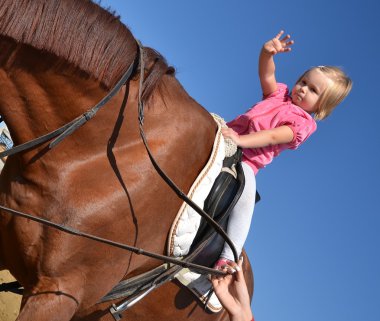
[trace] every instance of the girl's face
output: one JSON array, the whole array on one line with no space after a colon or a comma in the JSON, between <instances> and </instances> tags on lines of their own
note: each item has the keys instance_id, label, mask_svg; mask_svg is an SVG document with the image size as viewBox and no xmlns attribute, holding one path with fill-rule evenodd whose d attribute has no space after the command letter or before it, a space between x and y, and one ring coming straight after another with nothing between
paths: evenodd
<instances>
[{"instance_id":1,"label":"girl's face","mask_svg":"<svg viewBox=\"0 0 380 321\"><path fill-rule=\"evenodd\" d=\"M317 103L319 98L332 81L331 79L318 69L313 69L308 72L297 82L292 90L292 102L310 114L316 112L317 108Z\"/></svg>"}]
</instances>

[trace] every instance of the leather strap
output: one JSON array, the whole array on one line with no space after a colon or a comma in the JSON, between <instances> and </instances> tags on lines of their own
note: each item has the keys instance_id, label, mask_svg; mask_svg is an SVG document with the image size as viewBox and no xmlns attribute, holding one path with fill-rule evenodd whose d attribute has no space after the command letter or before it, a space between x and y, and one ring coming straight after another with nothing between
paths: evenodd
<instances>
[{"instance_id":1,"label":"leather strap","mask_svg":"<svg viewBox=\"0 0 380 321\"><path fill-rule=\"evenodd\" d=\"M71 134L88 121L93 118L98 111L111 99L115 96L115 95L128 80L131 76L135 68L138 63L138 55L136 55L135 59L128 68L128 69L123 76L108 94L99 102L93 107L87 111L83 114L72 121L53 131L49 133L27 142L14 147L10 149L0 153L0 158L3 157L12 155L32 148L43 143L55 138L49 145L49 149L53 148L61 142L65 138Z\"/></svg>"},{"instance_id":2,"label":"leather strap","mask_svg":"<svg viewBox=\"0 0 380 321\"><path fill-rule=\"evenodd\" d=\"M230 247L232 251L234 256L235 262L238 262L238 254L236 249L233 243L227 234L220 226L217 222L211 218L208 214L189 198L187 196L168 176L160 167L153 156L149 147L147 141L143 127L144 121L144 104L142 101L142 88L144 76L144 69L143 48L140 42L138 40L139 49L141 58L140 59L140 82L138 100L139 127L140 131L140 135L142 139L146 149L149 157L154 167L158 173L171 189L176 193L178 197L184 201L190 206L201 216L205 219L207 223L215 229L217 233L221 235L225 241Z\"/></svg>"}]
</instances>

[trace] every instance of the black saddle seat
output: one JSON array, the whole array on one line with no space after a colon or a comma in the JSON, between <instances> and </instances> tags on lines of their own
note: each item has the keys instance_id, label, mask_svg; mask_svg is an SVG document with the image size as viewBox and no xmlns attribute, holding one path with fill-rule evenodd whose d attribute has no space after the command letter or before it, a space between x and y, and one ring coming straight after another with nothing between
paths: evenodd
<instances>
[{"instance_id":1,"label":"black saddle seat","mask_svg":"<svg viewBox=\"0 0 380 321\"><path fill-rule=\"evenodd\" d=\"M223 162L223 169L216 179L210 192L205 201L204 208L205 212L207 213L226 230L229 216L232 209L239 199L243 190L245 182L244 174L241 163L242 152L239 147L237 151L233 156L226 158ZM210 266L218 259L224 245L224 241L222 237L215 233L214 229L209 226L204 220L202 220L198 231L191 248L190 253L201 243L207 239L209 240L203 250L197 257L194 263L204 264ZM256 202L260 201L260 196L256 191Z\"/></svg>"}]
</instances>

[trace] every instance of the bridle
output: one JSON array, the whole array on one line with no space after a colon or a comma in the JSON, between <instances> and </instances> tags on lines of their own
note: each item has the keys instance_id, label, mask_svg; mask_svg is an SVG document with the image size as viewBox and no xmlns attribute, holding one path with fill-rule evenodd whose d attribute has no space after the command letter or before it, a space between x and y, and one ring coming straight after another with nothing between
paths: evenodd
<instances>
[{"instance_id":1,"label":"bridle","mask_svg":"<svg viewBox=\"0 0 380 321\"><path fill-rule=\"evenodd\" d=\"M216 232L220 234L233 251L236 262L239 259L234 245L224 230L202 209L190 199L187 196L166 174L157 163L152 154L148 145L143 127L144 123L144 104L142 100L142 90L144 83L144 73L145 69L144 54L144 48L138 40L138 53L122 77L104 98L93 107L75 119L59 128L49 133L0 153L0 158L29 150L45 142L52 140L48 146L49 150L54 147L88 121L93 118L98 111L129 81L136 67L140 64L140 75L138 97L138 117L140 134L151 161L154 167L162 178L176 194L206 220L206 222L214 228ZM217 270L168 256L150 252L143 249L106 239L74 229L74 228L22 212L0 205L0 209L5 211L14 216L22 217L34 221L70 234L82 237L119 248L166 262L188 268L191 268L202 274L206 273L208 274L225 275L225 272Z\"/></svg>"}]
</instances>

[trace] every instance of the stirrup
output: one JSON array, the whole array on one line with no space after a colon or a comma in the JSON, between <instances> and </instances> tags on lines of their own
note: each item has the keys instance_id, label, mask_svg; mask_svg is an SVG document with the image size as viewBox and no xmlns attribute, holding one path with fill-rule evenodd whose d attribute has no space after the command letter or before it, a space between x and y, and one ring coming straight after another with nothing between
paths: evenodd
<instances>
[{"instance_id":1,"label":"stirrup","mask_svg":"<svg viewBox=\"0 0 380 321\"><path fill-rule=\"evenodd\" d=\"M122 319L122 313L129 308L142 299L152 291L156 288L156 285L153 285L141 293L138 294L134 296L132 296L123 302L118 305L113 304L111 308L110 307L110 312L116 321L118 321Z\"/></svg>"}]
</instances>

